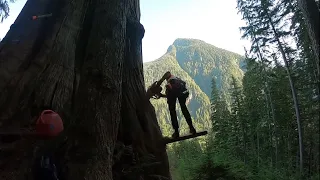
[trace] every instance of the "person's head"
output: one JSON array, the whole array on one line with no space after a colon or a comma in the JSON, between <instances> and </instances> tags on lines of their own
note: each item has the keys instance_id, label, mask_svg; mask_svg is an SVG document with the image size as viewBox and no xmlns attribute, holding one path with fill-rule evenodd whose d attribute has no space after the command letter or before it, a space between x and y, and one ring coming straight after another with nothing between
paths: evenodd
<instances>
[{"instance_id":1,"label":"person's head","mask_svg":"<svg viewBox=\"0 0 320 180\"><path fill-rule=\"evenodd\" d=\"M167 81L171 76L172 75L170 71L168 71L164 74L164 77Z\"/></svg>"}]
</instances>

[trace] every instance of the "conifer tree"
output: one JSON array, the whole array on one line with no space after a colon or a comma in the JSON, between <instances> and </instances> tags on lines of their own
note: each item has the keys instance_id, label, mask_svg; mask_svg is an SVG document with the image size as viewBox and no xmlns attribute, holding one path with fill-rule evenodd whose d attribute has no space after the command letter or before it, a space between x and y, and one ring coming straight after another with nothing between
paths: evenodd
<instances>
[{"instance_id":1,"label":"conifer tree","mask_svg":"<svg viewBox=\"0 0 320 180\"><path fill-rule=\"evenodd\" d=\"M247 22L247 28L242 28L246 31L251 30L253 26L256 30L255 33L254 40L261 42L261 47L270 47L275 46L279 52L281 56L286 68L292 95L294 105L296 120L298 128L300 156L300 173L303 174L303 144L302 129L300 113L299 104L296 90L293 78L292 79L291 65L294 59L293 56L294 50L283 41L290 35L290 31L286 30L286 25L283 20L289 16L290 12L283 8L281 1L277 2L272 0L260 0L248 1L238 0L238 8L240 12L246 12L243 17ZM245 32L245 34L252 39L252 33Z\"/></svg>"},{"instance_id":2,"label":"conifer tree","mask_svg":"<svg viewBox=\"0 0 320 180\"><path fill-rule=\"evenodd\" d=\"M226 144L229 142L228 134L230 131L230 127L231 127L229 123L230 115L229 116L230 113L227 107L227 103L226 102L222 96L222 94L217 88L216 82L215 78L212 78L212 83L211 104L211 112L212 132L212 136L214 140L214 145L213 145L216 149L216 147L227 148Z\"/></svg>"},{"instance_id":3,"label":"conifer tree","mask_svg":"<svg viewBox=\"0 0 320 180\"><path fill-rule=\"evenodd\" d=\"M319 79L320 69L319 54L320 50L319 45L320 47L319 32L319 8L314 0L297 0L298 4L298 6L303 15L304 23L306 25L309 37L311 41L312 52L313 52L316 61L315 62L317 69L318 77Z\"/></svg>"},{"instance_id":4,"label":"conifer tree","mask_svg":"<svg viewBox=\"0 0 320 180\"><path fill-rule=\"evenodd\" d=\"M10 0L8 3L8 0L0 0L0 20L1 18L0 22L2 23L4 19L6 19L9 15L9 9L10 11L9 6L9 2L13 2L16 0Z\"/></svg>"}]
</instances>

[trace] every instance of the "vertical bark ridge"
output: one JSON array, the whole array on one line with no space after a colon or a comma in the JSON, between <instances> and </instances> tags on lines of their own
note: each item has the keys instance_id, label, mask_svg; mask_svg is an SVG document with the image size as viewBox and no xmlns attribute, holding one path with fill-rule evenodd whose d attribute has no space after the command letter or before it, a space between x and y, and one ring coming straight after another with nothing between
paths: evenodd
<instances>
[{"instance_id":1,"label":"vertical bark ridge","mask_svg":"<svg viewBox=\"0 0 320 180\"><path fill-rule=\"evenodd\" d=\"M80 81L80 71L84 61L85 57L85 50L87 46L90 33L92 26L92 20L94 11L94 7L96 4L96 0L86 0L85 3L83 13L79 9L79 14L82 13L81 25L80 27L82 27L80 32L79 32L77 41L76 42L75 57L74 72L75 76L73 86L73 92L71 104L71 110L74 114L75 113L76 103L76 98ZM71 119L71 121L75 120Z\"/></svg>"},{"instance_id":2,"label":"vertical bark ridge","mask_svg":"<svg viewBox=\"0 0 320 180\"><path fill-rule=\"evenodd\" d=\"M159 163L143 170L145 172L143 178L146 179L152 179L151 175L159 175L165 177L170 178L169 169L165 147L162 143L162 134L156 118L155 112L150 102L146 97L144 82L142 62L142 40L145 31L143 26L139 23L140 15L140 11L136 11L137 1L130 1L129 6L131 11L128 11L126 29L126 56L124 61L122 95L123 93L122 106L122 117L119 131L118 140L122 141L133 146L133 150L142 158L149 154L155 157L154 162L138 162L141 163ZM130 125L130 129L126 128Z\"/></svg>"},{"instance_id":3,"label":"vertical bark ridge","mask_svg":"<svg viewBox=\"0 0 320 180\"><path fill-rule=\"evenodd\" d=\"M98 0L94 10L92 26L88 43L86 50L86 54L81 71L81 76L77 101L77 110L79 113L75 123L82 126L84 131L89 135L87 141L81 141L82 146L90 145L90 149L78 149L79 152L87 152L92 154L90 159L86 158L87 167L91 167L81 176L76 179L103 179L107 180L112 179L112 160L113 152L117 136L118 125L121 117L120 113L121 105L122 71L125 47L125 22L126 4L122 1L113 0L109 1ZM71 174L78 173L78 168L81 168L76 164L70 163L69 165L72 170Z\"/></svg>"}]
</instances>

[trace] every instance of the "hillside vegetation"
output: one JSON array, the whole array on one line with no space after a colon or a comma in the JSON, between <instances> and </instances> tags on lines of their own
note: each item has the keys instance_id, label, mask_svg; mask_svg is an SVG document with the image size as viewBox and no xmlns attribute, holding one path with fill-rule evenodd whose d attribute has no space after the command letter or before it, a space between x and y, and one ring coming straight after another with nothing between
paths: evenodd
<instances>
[{"instance_id":1,"label":"hillside vegetation","mask_svg":"<svg viewBox=\"0 0 320 180\"><path fill-rule=\"evenodd\" d=\"M234 76L240 83L243 77L243 70L239 67L243 66L243 57L237 54L218 48L203 41L194 39L176 39L164 55L155 61L144 63L144 73L146 86L148 86L157 80L159 80L166 71L170 71L175 75L186 81L190 93L188 107L193 118L197 129L203 130L207 130L211 127L210 116L210 103L211 83L212 77L216 79L219 85L221 91L225 92L225 97L229 99L228 89L230 88L231 77ZM166 99L161 99L159 100L152 100L152 104L154 105L159 122L164 134L169 136L172 131L170 117L166 101ZM182 115L179 105L177 105L178 118L181 126L181 132L185 133L187 129L187 125Z\"/></svg>"},{"instance_id":2,"label":"hillside vegetation","mask_svg":"<svg viewBox=\"0 0 320 180\"><path fill-rule=\"evenodd\" d=\"M243 77L245 68L244 57L238 54L219 48L218 48L203 41L195 39L177 39L169 49L175 56L181 68L189 74L206 94L210 97L211 92L211 88L210 83L213 77L214 77L220 90L226 93L229 88L230 90L231 76L235 77L239 81L241 81Z\"/></svg>"},{"instance_id":3,"label":"hillside vegetation","mask_svg":"<svg viewBox=\"0 0 320 180\"><path fill-rule=\"evenodd\" d=\"M287 0L275 1L266 0L262 1L250 1L238 0L237 8L246 22L246 26L241 28L244 38L248 38L252 43L251 48L247 50L244 59L240 56L215 47L198 40L177 39L169 48L165 56L156 61L148 64L156 64L153 72L163 71L161 66L167 66L165 59L170 61L174 67L188 75L183 77L196 84L210 101L210 119L211 127L204 127L209 130L208 136L175 143L167 148L170 164L170 169L174 180L212 180L217 179L242 180L319 180L319 115L320 109L319 56L313 43L320 40L314 36L316 31L312 27L320 24L311 21L310 17L306 13L314 16L320 13L314 0L308 1L308 7L301 1L291 1ZM154 103L157 108L161 107L158 101ZM148 74L147 79L154 74Z\"/></svg>"}]
</instances>

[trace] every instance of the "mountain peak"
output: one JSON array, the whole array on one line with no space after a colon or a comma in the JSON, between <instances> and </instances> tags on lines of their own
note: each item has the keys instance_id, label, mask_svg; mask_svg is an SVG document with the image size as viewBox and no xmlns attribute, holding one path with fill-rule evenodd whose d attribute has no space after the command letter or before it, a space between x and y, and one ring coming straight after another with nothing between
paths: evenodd
<instances>
[{"instance_id":1,"label":"mountain peak","mask_svg":"<svg viewBox=\"0 0 320 180\"><path fill-rule=\"evenodd\" d=\"M206 45L206 42L202 40L189 38L178 38L174 41L173 45L178 46L188 46L196 44L201 44L205 43Z\"/></svg>"},{"instance_id":2,"label":"mountain peak","mask_svg":"<svg viewBox=\"0 0 320 180\"><path fill-rule=\"evenodd\" d=\"M174 45L170 45L167 50L167 53L172 53L173 56L175 56L176 52L176 47Z\"/></svg>"}]
</instances>

